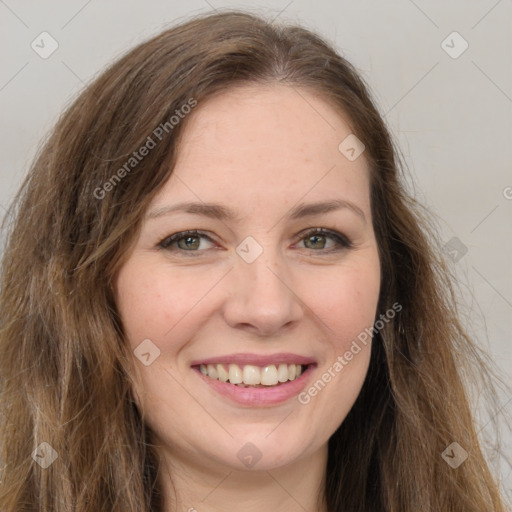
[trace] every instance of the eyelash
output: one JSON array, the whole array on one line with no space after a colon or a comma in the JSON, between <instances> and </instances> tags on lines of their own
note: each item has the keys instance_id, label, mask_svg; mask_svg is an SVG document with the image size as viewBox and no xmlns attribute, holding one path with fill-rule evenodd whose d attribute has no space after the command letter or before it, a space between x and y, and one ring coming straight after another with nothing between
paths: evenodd
<instances>
[{"instance_id":1,"label":"eyelash","mask_svg":"<svg viewBox=\"0 0 512 512\"><path fill-rule=\"evenodd\" d=\"M306 249L313 252L318 252L328 254L354 248L352 242L346 237L340 233L323 228L313 228L302 234L300 241L315 235L321 235L332 239L337 243L338 247L332 248L328 250L324 250ZM189 237L203 237L214 243L214 240L203 232L199 230L186 230L169 236L162 240L158 245L161 249L174 252L177 251L184 253L192 253L185 256L197 256L193 253L199 253L204 251L196 250L189 251L181 249L171 248L170 246L181 239Z\"/></svg>"}]
</instances>

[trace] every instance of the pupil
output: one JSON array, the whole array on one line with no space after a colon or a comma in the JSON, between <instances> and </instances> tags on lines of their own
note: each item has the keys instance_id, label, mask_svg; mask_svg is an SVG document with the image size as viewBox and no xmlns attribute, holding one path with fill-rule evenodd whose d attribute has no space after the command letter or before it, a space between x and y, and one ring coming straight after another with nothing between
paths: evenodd
<instances>
[{"instance_id":1,"label":"pupil","mask_svg":"<svg viewBox=\"0 0 512 512\"><path fill-rule=\"evenodd\" d=\"M198 237L193 236L189 236L181 240L185 242L187 248L197 248L197 243L195 244L189 245L189 243L188 242L195 239L197 240Z\"/></svg>"},{"instance_id":2,"label":"pupil","mask_svg":"<svg viewBox=\"0 0 512 512\"><path fill-rule=\"evenodd\" d=\"M311 240L315 240L318 241L321 237L322 239L321 235L313 235L309 237L310 242ZM313 242L314 245L317 242ZM322 246L321 248L323 248Z\"/></svg>"}]
</instances>

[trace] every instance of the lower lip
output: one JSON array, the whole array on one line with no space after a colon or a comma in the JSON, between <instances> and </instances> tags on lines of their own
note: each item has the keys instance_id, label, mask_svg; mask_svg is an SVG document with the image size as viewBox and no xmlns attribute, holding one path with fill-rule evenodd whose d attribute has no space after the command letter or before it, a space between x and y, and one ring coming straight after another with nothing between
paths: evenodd
<instances>
[{"instance_id":1,"label":"lower lip","mask_svg":"<svg viewBox=\"0 0 512 512\"><path fill-rule=\"evenodd\" d=\"M302 374L296 379L274 387L264 388L246 388L208 377L202 374L198 368L193 368L200 378L215 391L238 404L250 406L268 406L282 403L298 395L305 387L316 365L310 364Z\"/></svg>"}]
</instances>

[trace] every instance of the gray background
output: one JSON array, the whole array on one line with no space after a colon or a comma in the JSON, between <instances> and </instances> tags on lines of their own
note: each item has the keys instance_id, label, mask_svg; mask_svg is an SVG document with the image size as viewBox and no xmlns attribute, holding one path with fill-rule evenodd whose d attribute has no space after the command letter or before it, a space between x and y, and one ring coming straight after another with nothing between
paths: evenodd
<instances>
[{"instance_id":1,"label":"gray background","mask_svg":"<svg viewBox=\"0 0 512 512\"><path fill-rule=\"evenodd\" d=\"M354 63L369 84L380 109L400 147L411 172L417 197L438 216L443 240L448 243L463 292L470 329L505 372L507 381L511 384L512 350L510 341L512 329L512 149L512 0L450 0L340 1L285 0L276 2L203 0L186 2L155 0L103 1L97 0L47 1L0 0L2 64L0 75L0 92L2 165L0 169L0 212L2 217L43 138L65 105L107 64L129 48L191 14L229 7L240 7L285 21L296 21L316 31L334 43L346 58ZM41 58L30 45L45 30L60 44L48 59ZM500 398L502 419L512 416L512 396L504 392ZM501 474L509 494L512 480L511 466L502 459ZM453 59L465 41L469 46L465 52ZM508 432L506 449L511 459L511 440Z\"/></svg>"}]
</instances>

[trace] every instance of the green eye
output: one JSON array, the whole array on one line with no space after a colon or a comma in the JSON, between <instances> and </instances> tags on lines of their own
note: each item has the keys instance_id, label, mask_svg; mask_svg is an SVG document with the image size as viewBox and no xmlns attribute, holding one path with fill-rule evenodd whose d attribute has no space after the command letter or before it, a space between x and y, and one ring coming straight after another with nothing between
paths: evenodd
<instances>
[{"instance_id":1,"label":"green eye","mask_svg":"<svg viewBox=\"0 0 512 512\"><path fill-rule=\"evenodd\" d=\"M162 241L159 245L161 248L169 250L175 250L170 247L174 244L177 244L179 249L184 251L193 252L199 247L201 238L205 238L211 242L214 242L207 235L196 230L191 230L173 234Z\"/></svg>"},{"instance_id":2,"label":"green eye","mask_svg":"<svg viewBox=\"0 0 512 512\"><path fill-rule=\"evenodd\" d=\"M316 252L324 253L328 253L352 248L352 243L345 236L340 233L322 228L314 228L302 234L300 242L304 241L306 249ZM199 250L201 243L201 239L205 239L213 244L213 240L206 234L198 230L189 230L176 233L167 237L159 243L159 247L170 252L190 253L186 256L202 252L206 249ZM334 247L326 248L326 239L334 240Z\"/></svg>"},{"instance_id":3,"label":"green eye","mask_svg":"<svg viewBox=\"0 0 512 512\"><path fill-rule=\"evenodd\" d=\"M347 248L351 248L351 242L345 237L339 233L321 228L315 228L305 233L302 239L307 243L312 242L313 247L308 247L306 244L306 249L316 250L317 248L321 249L325 249L325 241L322 245L321 240L324 239L329 239L334 240L335 244L339 247ZM332 250L337 250L336 248L332 249L332 248L326 252L330 252ZM318 245L320 239L320 248Z\"/></svg>"}]
</instances>

